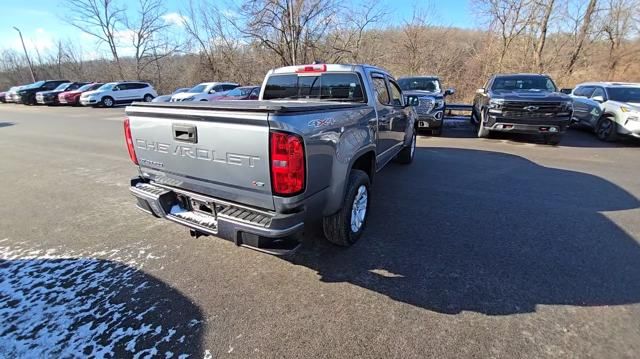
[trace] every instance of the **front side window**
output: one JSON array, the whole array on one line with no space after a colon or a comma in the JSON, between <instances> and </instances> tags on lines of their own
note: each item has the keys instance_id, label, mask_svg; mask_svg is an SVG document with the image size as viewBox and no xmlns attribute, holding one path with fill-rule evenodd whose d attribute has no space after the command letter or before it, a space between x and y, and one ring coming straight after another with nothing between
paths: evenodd
<instances>
[{"instance_id":1,"label":"front side window","mask_svg":"<svg viewBox=\"0 0 640 359\"><path fill-rule=\"evenodd\" d=\"M592 95L591 94L590 98L601 97L604 99L606 98L606 95L603 88L598 88L600 87L596 88Z\"/></svg>"},{"instance_id":2,"label":"front side window","mask_svg":"<svg viewBox=\"0 0 640 359\"><path fill-rule=\"evenodd\" d=\"M394 81L390 80L389 81L389 82L391 90L391 94L392 104L395 106L402 106L402 96L400 88Z\"/></svg>"},{"instance_id":3,"label":"front side window","mask_svg":"<svg viewBox=\"0 0 640 359\"><path fill-rule=\"evenodd\" d=\"M377 98L377 99L380 104L387 105L390 103L390 98L385 79L382 77L373 77L372 80L376 92Z\"/></svg>"},{"instance_id":4,"label":"front side window","mask_svg":"<svg viewBox=\"0 0 640 359\"><path fill-rule=\"evenodd\" d=\"M583 87L579 87L579 88L575 90L574 95L576 96L585 97L589 98L593 92L594 91L594 87L589 86L585 86Z\"/></svg>"}]
</instances>

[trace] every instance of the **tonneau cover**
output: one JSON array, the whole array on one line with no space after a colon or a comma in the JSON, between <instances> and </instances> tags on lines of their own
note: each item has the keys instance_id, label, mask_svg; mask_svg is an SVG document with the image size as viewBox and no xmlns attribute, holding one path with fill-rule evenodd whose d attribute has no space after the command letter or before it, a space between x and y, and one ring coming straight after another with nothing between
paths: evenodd
<instances>
[{"instance_id":1,"label":"tonneau cover","mask_svg":"<svg viewBox=\"0 0 640 359\"><path fill-rule=\"evenodd\" d=\"M321 101L285 100L238 100L234 101L188 102L171 102L167 103L141 102L134 102L131 106L140 107L163 108L186 109L209 110L240 111L280 113L303 112L309 112L325 110L340 110L367 106L363 103L352 103Z\"/></svg>"}]
</instances>

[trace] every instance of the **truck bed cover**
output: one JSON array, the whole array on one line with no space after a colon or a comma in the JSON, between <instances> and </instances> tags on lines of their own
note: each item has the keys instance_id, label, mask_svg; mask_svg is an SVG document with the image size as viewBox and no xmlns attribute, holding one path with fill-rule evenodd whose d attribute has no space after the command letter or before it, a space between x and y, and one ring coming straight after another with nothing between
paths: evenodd
<instances>
[{"instance_id":1,"label":"truck bed cover","mask_svg":"<svg viewBox=\"0 0 640 359\"><path fill-rule=\"evenodd\" d=\"M243 100L241 101L225 101L203 102L165 103L160 103L134 102L131 106L135 107L154 108L191 109L198 110L239 111L258 112L279 113L310 112L322 110L341 110L368 106L364 103L352 103L321 101L313 101L291 100L287 101L277 100Z\"/></svg>"}]
</instances>

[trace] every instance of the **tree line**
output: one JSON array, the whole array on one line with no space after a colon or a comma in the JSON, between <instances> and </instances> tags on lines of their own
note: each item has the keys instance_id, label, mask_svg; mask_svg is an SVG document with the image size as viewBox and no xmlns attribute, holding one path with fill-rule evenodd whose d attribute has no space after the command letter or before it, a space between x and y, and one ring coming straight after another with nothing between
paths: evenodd
<instances>
[{"instance_id":1,"label":"tree line","mask_svg":"<svg viewBox=\"0 0 640 359\"><path fill-rule=\"evenodd\" d=\"M560 86L571 87L576 83L589 80L640 81L640 0L473 0L469 9L478 23L472 30L435 25L438 7L436 2L414 8L411 17L397 23L391 23L392 14L381 3L326 0L244 0L236 8L222 7L214 0L189 0L182 11L168 19L162 0L64 0L68 15L64 20L107 50L101 58L88 59L82 48L73 40L59 40L54 49L45 54L31 53L37 77L106 81L133 79L151 81L162 94L203 81L233 81L245 84L259 84L267 71L274 67L323 61L329 63L367 63L384 67L396 76L429 74L440 76L447 87L457 87L459 101L469 100L490 74L509 72L539 72L551 74ZM15 50L4 50L0 55L0 85L4 88L30 82L25 55Z\"/></svg>"}]
</instances>

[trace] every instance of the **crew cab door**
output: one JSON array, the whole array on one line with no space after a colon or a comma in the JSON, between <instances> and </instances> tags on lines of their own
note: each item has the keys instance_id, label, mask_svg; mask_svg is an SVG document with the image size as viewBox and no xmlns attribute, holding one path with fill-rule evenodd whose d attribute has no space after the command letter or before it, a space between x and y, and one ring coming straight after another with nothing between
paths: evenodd
<instances>
[{"instance_id":1,"label":"crew cab door","mask_svg":"<svg viewBox=\"0 0 640 359\"><path fill-rule=\"evenodd\" d=\"M391 98L391 107L392 105L391 114L390 127L391 135L396 142L394 145L401 148L404 143L405 136L409 123L410 119L404 106L404 101L400 87L393 78L387 77L389 91Z\"/></svg>"},{"instance_id":2,"label":"crew cab door","mask_svg":"<svg viewBox=\"0 0 640 359\"><path fill-rule=\"evenodd\" d=\"M371 73L371 79L372 87L375 93L375 104L377 116L378 127L376 143L376 153L378 165L385 164L391 155L392 150L396 143L391 127L393 112L393 108L391 105L391 99L385 75L380 73Z\"/></svg>"}]
</instances>

